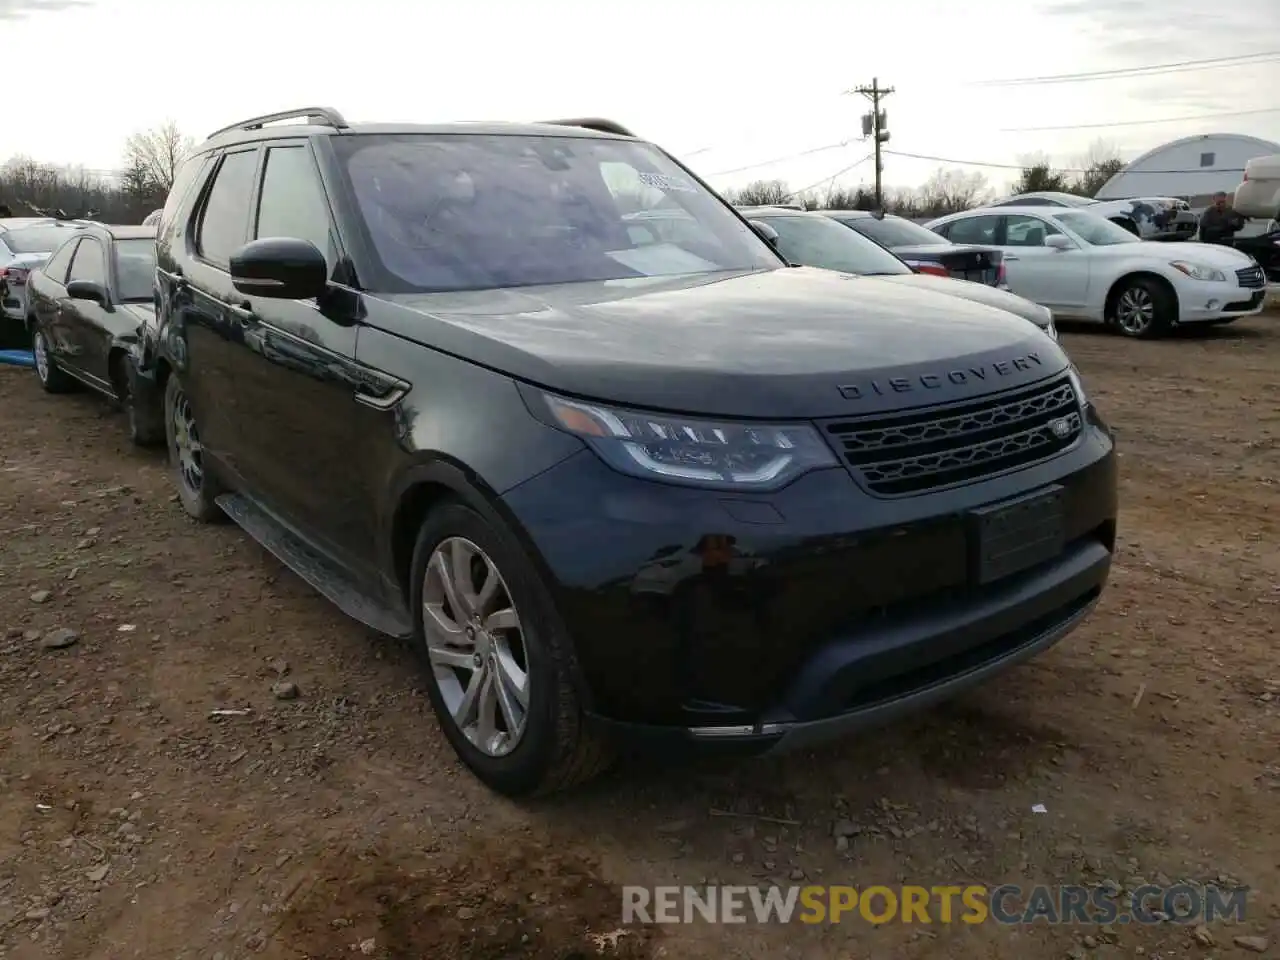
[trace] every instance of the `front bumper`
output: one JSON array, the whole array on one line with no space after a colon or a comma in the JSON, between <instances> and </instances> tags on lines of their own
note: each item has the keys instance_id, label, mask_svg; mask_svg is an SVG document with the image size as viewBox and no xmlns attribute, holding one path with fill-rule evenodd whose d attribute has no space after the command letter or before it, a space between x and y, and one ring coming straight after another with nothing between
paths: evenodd
<instances>
[{"instance_id":1,"label":"front bumper","mask_svg":"<svg viewBox=\"0 0 1280 960\"><path fill-rule=\"evenodd\" d=\"M620 476L586 450L507 493L503 498L552 584L559 611L573 640L583 694L595 719L631 741L738 752L789 748L891 718L945 698L1047 648L1081 621L1104 588L1115 543L1116 469L1111 435L1091 411L1087 428L1075 446L1051 461L957 489L894 499L872 497L843 468L811 473L772 495L743 496L668 486ZM974 583L972 511L1054 485L1061 488L1066 547L1056 557L991 583Z\"/></svg>"},{"instance_id":2,"label":"front bumper","mask_svg":"<svg viewBox=\"0 0 1280 960\"><path fill-rule=\"evenodd\" d=\"M1231 283L1195 281L1185 282L1179 285L1178 293L1179 307L1179 324L1187 324L1258 314L1265 306L1266 288L1247 288L1238 286L1233 279Z\"/></svg>"}]
</instances>

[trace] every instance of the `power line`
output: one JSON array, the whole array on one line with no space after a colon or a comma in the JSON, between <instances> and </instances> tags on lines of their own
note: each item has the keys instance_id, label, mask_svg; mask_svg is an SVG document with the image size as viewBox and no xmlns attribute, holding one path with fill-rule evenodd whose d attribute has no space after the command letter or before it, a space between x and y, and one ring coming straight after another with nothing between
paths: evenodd
<instances>
[{"instance_id":1,"label":"power line","mask_svg":"<svg viewBox=\"0 0 1280 960\"><path fill-rule=\"evenodd\" d=\"M1230 66L1243 66L1270 62L1280 58L1280 50L1243 55L1183 61L1137 67L1067 74L1049 75L979 81L970 85L984 87L1051 84L1161 75L1207 69L1215 69Z\"/></svg>"},{"instance_id":2,"label":"power line","mask_svg":"<svg viewBox=\"0 0 1280 960\"><path fill-rule=\"evenodd\" d=\"M886 150L885 153L900 157L935 162L957 166L965 166L1022 171L1031 164L1011 164L980 162L903 152L899 151ZM1179 174L1202 173L1243 173L1244 168L1221 168L1205 169L1199 168L1152 170L1131 170L1124 166L1120 172L1131 175ZM1091 171L1083 168L1054 167L1055 170L1068 173L1086 173Z\"/></svg>"},{"instance_id":3,"label":"power line","mask_svg":"<svg viewBox=\"0 0 1280 960\"><path fill-rule=\"evenodd\" d=\"M1155 125L1179 122L1185 122L1232 117L1250 116L1280 113L1280 107L1239 111L1223 112L1176 117L1130 121L1120 121L1100 123L1010 128L1003 128L998 132L1024 132L1061 131L1085 129L1096 129L1142 125Z\"/></svg>"},{"instance_id":4,"label":"power line","mask_svg":"<svg viewBox=\"0 0 1280 960\"><path fill-rule=\"evenodd\" d=\"M719 171L703 175L708 177L721 176L748 171L776 164L835 149L846 147L852 141L846 140L841 142L813 148L797 153L727 170Z\"/></svg>"},{"instance_id":5,"label":"power line","mask_svg":"<svg viewBox=\"0 0 1280 960\"><path fill-rule=\"evenodd\" d=\"M788 195L788 199L791 199L823 185L828 184L869 160L875 155L874 152L868 154L857 161L843 168L835 173L801 189L792 192Z\"/></svg>"}]
</instances>

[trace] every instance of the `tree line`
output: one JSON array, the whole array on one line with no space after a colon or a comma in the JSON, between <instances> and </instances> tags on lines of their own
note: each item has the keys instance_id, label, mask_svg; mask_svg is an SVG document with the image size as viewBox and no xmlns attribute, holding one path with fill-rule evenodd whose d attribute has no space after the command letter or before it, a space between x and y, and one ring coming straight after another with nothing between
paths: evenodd
<instances>
[{"instance_id":1,"label":"tree line","mask_svg":"<svg viewBox=\"0 0 1280 960\"><path fill-rule=\"evenodd\" d=\"M891 188L881 191L884 211L912 219L934 218L979 206L996 198L996 191L983 173L939 168L922 186L914 188ZM1065 192L1093 198L1111 177L1123 170L1125 165L1114 148L1101 141L1096 143L1073 170L1057 169L1049 159L1041 156L1026 157L1017 179L1005 187L1008 195L1042 191ZM746 205L802 204L808 209L876 210L875 192L868 186L851 187L830 183L824 188L795 191L785 180L756 180L739 189L725 191L726 198L735 203Z\"/></svg>"},{"instance_id":2,"label":"tree line","mask_svg":"<svg viewBox=\"0 0 1280 960\"><path fill-rule=\"evenodd\" d=\"M195 143L171 120L151 130L134 133L126 141L122 169L116 178L107 178L78 167L59 166L16 155L0 167L0 203L17 216L60 214L114 223L137 223L163 204L180 164ZM994 198L995 193L985 174L954 169L938 169L921 187L884 190L884 208L888 212L915 219L941 216L977 206ZM1017 180L1008 186L1008 192L1061 191L1092 197L1124 164L1114 149L1100 140L1071 172L1054 167L1047 157L1027 157ZM783 179L760 180L723 193L731 202L754 205L802 202L808 209L876 209L875 196L869 187L831 184L823 189L797 193Z\"/></svg>"},{"instance_id":3,"label":"tree line","mask_svg":"<svg viewBox=\"0 0 1280 960\"><path fill-rule=\"evenodd\" d=\"M122 168L117 176L109 177L75 166L60 166L20 155L11 158L0 167L0 205L7 207L13 216L56 215L125 224L141 222L148 214L162 206L181 162L194 146L193 139L181 131L175 122L169 121L153 129L132 134L126 142Z\"/></svg>"}]
</instances>

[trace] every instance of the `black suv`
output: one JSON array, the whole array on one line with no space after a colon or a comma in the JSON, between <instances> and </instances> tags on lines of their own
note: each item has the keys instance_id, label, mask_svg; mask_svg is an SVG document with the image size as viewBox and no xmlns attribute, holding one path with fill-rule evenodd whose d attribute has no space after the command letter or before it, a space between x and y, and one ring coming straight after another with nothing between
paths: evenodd
<instances>
[{"instance_id":1,"label":"black suv","mask_svg":"<svg viewBox=\"0 0 1280 960\"><path fill-rule=\"evenodd\" d=\"M1112 440L1062 351L1035 327L998 309L838 273L789 266L740 215L667 153L605 120L532 124L350 125L333 109L314 108L249 120L214 133L182 167L158 225L156 326L145 329L135 392L161 402L183 506L200 521L228 515L349 614L388 634L413 638L428 662L429 694L447 737L470 769L496 789L515 795L561 788L594 774L622 744L756 753L803 744L939 700L1049 646L1081 621L1103 590L1115 541L1116 474Z\"/></svg>"}]
</instances>

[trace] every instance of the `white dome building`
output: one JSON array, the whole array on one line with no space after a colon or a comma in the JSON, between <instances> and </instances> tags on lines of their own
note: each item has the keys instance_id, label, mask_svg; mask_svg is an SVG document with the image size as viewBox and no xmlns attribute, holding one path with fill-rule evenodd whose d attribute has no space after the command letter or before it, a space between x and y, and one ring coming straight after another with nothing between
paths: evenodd
<instances>
[{"instance_id":1,"label":"white dome building","mask_svg":"<svg viewBox=\"0 0 1280 960\"><path fill-rule=\"evenodd\" d=\"M1193 208L1206 205L1216 191L1232 192L1241 182L1246 161L1257 157L1280 153L1280 144L1252 136L1235 134L1205 134L1182 138L1156 148L1129 162L1123 170L1108 180L1095 196L1101 201L1147 196L1161 196L1187 199Z\"/></svg>"}]
</instances>

